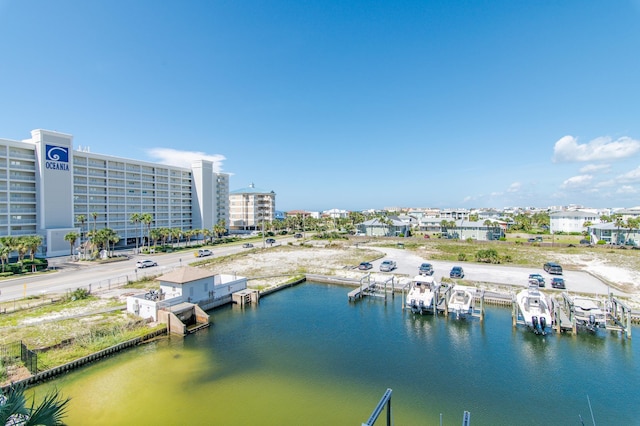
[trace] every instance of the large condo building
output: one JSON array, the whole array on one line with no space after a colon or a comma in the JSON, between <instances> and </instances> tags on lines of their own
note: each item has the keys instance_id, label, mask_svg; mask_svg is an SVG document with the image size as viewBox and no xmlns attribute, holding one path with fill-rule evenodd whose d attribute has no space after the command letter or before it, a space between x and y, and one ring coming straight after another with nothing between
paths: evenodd
<instances>
[{"instance_id":1,"label":"large condo building","mask_svg":"<svg viewBox=\"0 0 640 426\"><path fill-rule=\"evenodd\" d=\"M72 231L80 233L91 229L112 228L120 238L118 246L131 245L145 234L144 228L139 224L132 223L130 219L132 214L152 214L152 228L177 228L184 230L211 228L222 219L229 224L229 174L214 172L212 162L204 160L193 162L191 169L97 154L73 149L72 135L44 130L32 130L30 139L19 141L0 139L0 236L41 235L44 241L42 251L48 257L69 254L70 246L63 236ZM84 216L85 224L78 222L78 216Z\"/></svg>"},{"instance_id":2,"label":"large condo building","mask_svg":"<svg viewBox=\"0 0 640 426\"><path fill-rule=\"evenodd\" d=\"M230 229L238 232L261 230L262 223L273 221L276 213L275 208L275 197L276 195L274 191L268 191L256 188L253 183L247 187L236 190L230 192L229 196L230 208Z\"/></svg>"}]
</instances>

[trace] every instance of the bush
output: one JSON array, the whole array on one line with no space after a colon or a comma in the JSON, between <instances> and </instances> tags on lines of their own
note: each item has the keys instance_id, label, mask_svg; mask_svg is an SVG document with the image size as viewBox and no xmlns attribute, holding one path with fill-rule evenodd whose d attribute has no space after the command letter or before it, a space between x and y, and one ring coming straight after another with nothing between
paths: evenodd
<instances>
[{"instance_id":1,"label":"bush","mask_svg":"<svg viewBox=\"0 0 640 426\"><path fill-rule=\"evenodd\" d=\"M598 240L597 245L606 245L606 241L604 240Z\"/></svg>"},{"instance_id":2,"label":"bush","mask_svg":"<svg viewBox=\"0 0 640 426\"><path fill-rule=\"evenodd\" d=\"M67 297L67 299L72 301L79 300L87 299L90 295L88 289L79 288L71 292Z\"/></svg>"},{"instance_id":3,"label":"bush","mask_svg":"<svg viewBox=\"0 0 640 426\"><path fill-rule=\"evenodd\" d=\"M464 253L459 253L458 256L458 261L466 261L467 259L467 255Z\"/></svg>"},{"instance_id":4,"label":"bush","mask_svg":"<svg viewBox=\"0 0 640 426\"><path fill-rule=\"evenodd\" d=\"M475 255L476 261L480 262L496 264L501 262L498 254L495 249L488 249L486 250L478 250Z\"/></svg>"},{"instance_id":5,"label":"bush","mask_svg":"<svg viewBox=\"0 0 640 426\"><path fill-rule=\"evenodd\" d=\"M0 278L5 277L11 276L14 275L13 272L3 272L5 273L0 273Z\"/></svg>"}]
</instances>

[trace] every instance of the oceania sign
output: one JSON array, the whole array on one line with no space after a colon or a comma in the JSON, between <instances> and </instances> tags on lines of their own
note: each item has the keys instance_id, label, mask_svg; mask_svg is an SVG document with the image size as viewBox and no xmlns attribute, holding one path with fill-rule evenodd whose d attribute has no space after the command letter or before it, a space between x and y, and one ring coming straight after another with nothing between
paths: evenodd
<instances>
[{"instance_id":1,"label":"oceania sign","mask_svg":"<svg viewBox=\"0 0 640 426\"><path fill-rule=\"evenodd\" d=\"M55 170L69 170L69 166L68 164L69 158L68 147L63 147L50 145L46 145L46 157L45 168Z\"/></svg>"}]
</instances>

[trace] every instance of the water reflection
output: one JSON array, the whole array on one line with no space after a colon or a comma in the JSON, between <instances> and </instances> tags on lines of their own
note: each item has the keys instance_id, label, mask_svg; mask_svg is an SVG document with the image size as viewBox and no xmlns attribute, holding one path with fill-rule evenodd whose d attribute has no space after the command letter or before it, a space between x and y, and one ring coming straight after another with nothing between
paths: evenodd
<instances>
[{"instance_id":1,"label":"water reflection","mask_svg":"<svg viewBox=\"0 0 640 426\"><path fill-rule=\"evenodd\" d=\"M512 328L510 309L488 308L484 323L478 320L458 321L442 316L422 316L403 311L401 297L386 301L370 298L354 304L346 301L347 288L337 286L305 284L265 297L256 309L239 310L227 307L211 312L213 324L208 330L186 338L172 338L136 348L67 375L41 387L40 391L56 385L73 399L69 424L215 424L234 425L359 424L366 420L385 388L394 389L394 424L438 424L439 413L445 413L446 424L459 423L463 410L471 410L474 424L575 424L578 413L585 414L586 394L590 396L598 417L609 424L633 424L636 419L635 406L640 397L638 386L621 388L623 383L639 383L638 350L630 341L606 333L574 336L537 336L523 328Z\"/></svg>"}]
</instances>

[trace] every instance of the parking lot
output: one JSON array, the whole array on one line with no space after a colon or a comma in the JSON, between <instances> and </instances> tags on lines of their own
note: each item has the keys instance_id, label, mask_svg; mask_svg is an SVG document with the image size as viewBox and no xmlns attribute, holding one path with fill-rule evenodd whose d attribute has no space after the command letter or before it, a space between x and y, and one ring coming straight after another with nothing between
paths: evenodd
<instances>
[{"instance_id":1,"label":"parking lot","mask_svg":"<svg viewBox=\"0 0 640 426\"><path fill-rule=\"evenodd\" d=\"M557 275L552 275L545 272L542 264L537 268L522 267L507 265L480 264L465 262L457 262L434 260L420 257L409 250L372 246L368 248L386 253L384 257L372 262L373 266L371 272L383 274L379 271L380 263L387 258L397 261L397 269L391 273L405 275L412 277L418 274L418 269L421 263L426 262L431 263L434 268L434 277L439 281L444 277L448 277L452 267L457 266L463 267L465 275L464 281L483 283L490 283L524 287L528 286L528 276L532 273L538 273L545 278L546 289L551 290L550 280ZM570 271L565 269L563 275L567 291L596 294L601 295L608 294L609 289L607 285L597 278L586 272L578 271Z\"/></svg>"}]
</instances>

